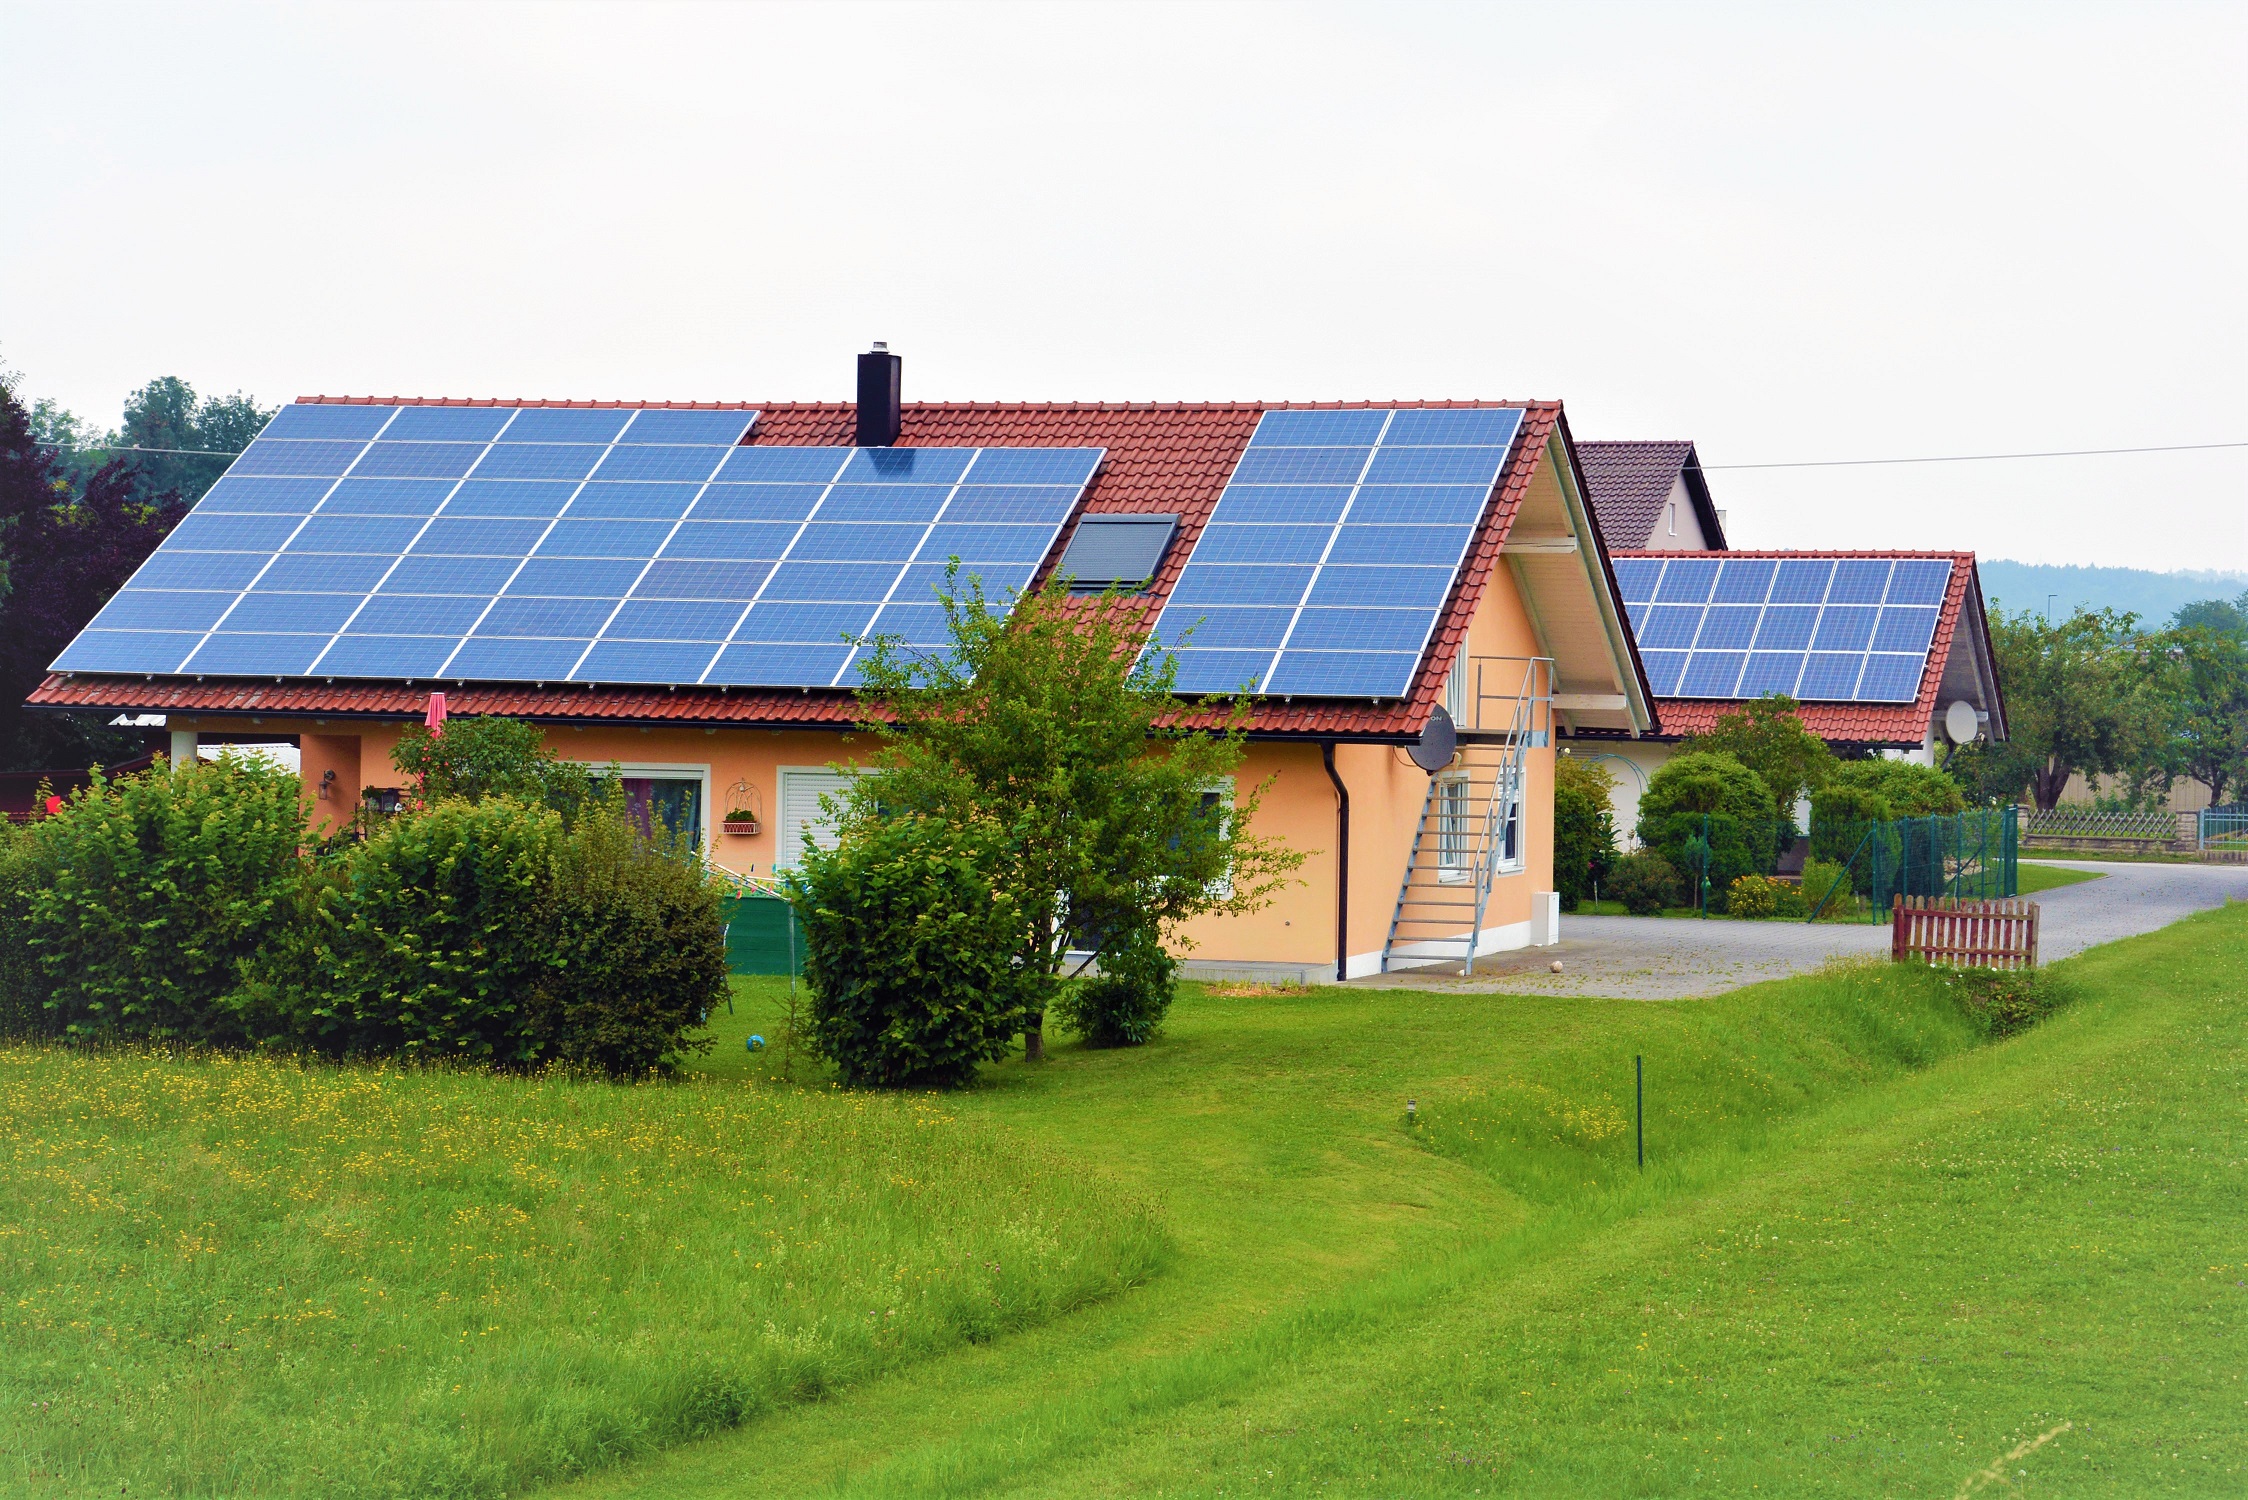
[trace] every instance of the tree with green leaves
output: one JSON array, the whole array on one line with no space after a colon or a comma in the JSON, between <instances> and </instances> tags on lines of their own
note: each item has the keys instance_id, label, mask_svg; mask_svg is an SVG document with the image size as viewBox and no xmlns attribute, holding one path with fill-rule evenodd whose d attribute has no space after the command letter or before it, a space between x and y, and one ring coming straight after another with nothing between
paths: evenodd
<instances>
[{"instance_id":1,"label":"tree with green leaves","mask_svg":"<svg viewBox=\"0 0 2248 1500\"><path fill-rule=\"evenodd\" d=\"M2173 614L2170 630L2204 629L2248 643L2248 592L2244 592L2234 600L2211 599L2192 602L2181 607Z\"/></svg>"},{"instance_id":2,"label":"tree with green leaves","mask_svg":"<svg viewBox=\"0 0 2248 1500\"><path fill-rule=\"evenodd\" d=\"M1043 1019L1067 981L1112 948L1155 934L1172 941L1183 922L1212 913L1247 913L1271 902L1305 857L1278 840L1251 833L1265 785L1227 792L1244 756L1248 699L1187 701L1175 695L1176 661L1165 651L1140 652L1145 619L1113 595L1074 598L1058 583L998 610L955 565L942 592L950 649L926 653L877 637L861 671L862 732L876 741L870 772L857 780L842 811L844 828L908 814L987 829L998 863L992 878L1019 911L1014 949L1027 1057L1043 1056Z\"/></svg>"},{"instance_id":3,"label":"tree with green leaves","mask_svg":"<svg viewBox=\"0 0 2248 1500\"><path fill-rule=\"evenodd\" d=\"M2228 791L2235 795L2248 780L2248 641L2230 632L2198 626L2173 630L2149 643L2148 656L2155 697L2161 705L2158 766L2165 778L2183 776L2207 788L2213 806L2225 805Z\"/></svg>"},{"instance_id":4,"label":"tree with green leaves","mask_svg":"<svg viewBox=\"0 0 2248 1500\"><path fill-rule=\"evenodd\" d=\"M1791 823L1799 799L1823 786L1839 762L1828 745L1804 726L1796 699L1773 692L1720 715L1709 732L1686 739L1679 748L1682 754L1709 752L1729 755L1758 774L1773 794L1780 819Z\"/></svg>"},{"instance_id":5,"label":"tree with green leaves","mask_svg":"<svg viewBox=\"0 0 2248 1500\"><path fill-rule=\"evenodd\" d=\"M121 426L97 446L141 451L117 454L130 460L140 485L150 495L175 494L192 506L276 413L274 408L263 408L245 394L198 397L191 384L173 375L150 381L126 399Z\"/></svg>"},{"instance_id":6,"label":"tree with green leaves","mask_svg":"<svg viewBox=\"0 0 2248 1500\"><path fill-rule=\"evenodd\" d=\"M425 807L447 800L481 801L496 796L548 807L570 819L589 804L618 793L616 778L561 759L535 724L505 717L480 715L451 717L434 733L422 724L408 725L391 754L397 770L416 779L418 803Z\"/></svg>"},{"instance_id":7,"label":"tree with green leaves","mask_svg":"<svg viewBox=\"0 0 2248 1500\"><path fill-rule=\"evenodd\" d=\"M2055 625L2032 612L1994 612L1989 616L1991 645L2006 706L2008 740L1978 747L1970 765L1979 791L1991 798L2011 797L2027 786L2040 811L2056 806L2073 774L2111 775L2129 763L2134 747L2141 744L2154 707L2138 654L2134 615L2079 609Z\"/></svg>"}]
</instances>

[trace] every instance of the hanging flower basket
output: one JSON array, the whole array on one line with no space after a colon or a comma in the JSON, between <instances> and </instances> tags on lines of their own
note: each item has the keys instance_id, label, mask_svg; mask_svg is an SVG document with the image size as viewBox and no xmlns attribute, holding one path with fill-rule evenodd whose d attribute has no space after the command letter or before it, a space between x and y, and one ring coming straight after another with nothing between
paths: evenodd
<instances>
[{"instance_id":1,"label":"hanging flower basket","mask_svg":"<svg viewBox=\"0 0 2248 1500\"><path fill-rule=\"evenodd\" d=\"M735 811L727 813L721 824L723 832L730 835L753 836L759 833L761 826L758 818L755 813Z\"/></svg>"}]
</instances>

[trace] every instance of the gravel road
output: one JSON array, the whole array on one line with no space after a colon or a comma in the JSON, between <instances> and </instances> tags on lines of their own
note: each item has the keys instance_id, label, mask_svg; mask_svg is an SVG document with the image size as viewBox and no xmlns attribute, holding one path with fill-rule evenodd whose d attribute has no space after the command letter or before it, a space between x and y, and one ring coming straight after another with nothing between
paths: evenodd
<instances>
[{"instance_id":1,"label":"gravel road","mask_svg":"<svg viewBox=\"0 0 2248 1500\"><path fill-rule=\"evenodd\" d=\"M1485 956L1471 977L1430 967L1356 980L1353 984L1467 992L1533 993L1669 999L1707 995L1816 968L1832 958L1888 952L1890 937L1887 926L1563 915L1561 944ZM2041 958L2050 962L2094 945L2154 930L2195 911L2248 899L2248 866L2070 862L2065 867L2097 872L2102 878L2040 893L2031 898L2041 904ZM1557 958L1565 967L1559 975L1549 970Z\"/></svg>"}]
</instances>

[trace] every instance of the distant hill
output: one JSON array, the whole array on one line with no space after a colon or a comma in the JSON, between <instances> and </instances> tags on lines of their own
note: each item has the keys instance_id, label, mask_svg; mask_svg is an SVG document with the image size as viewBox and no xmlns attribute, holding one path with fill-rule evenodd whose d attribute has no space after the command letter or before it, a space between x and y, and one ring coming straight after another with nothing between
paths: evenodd
<instances>
[{"instance_id":1,"label":"distant hill","mask_svg":"<svg viewBox=\"0 0 2248 1500\"><path fill-rule=\"evenodd\" d=\"M2045 611L2049 594L2055 620L2081 605L2093 609L2112 608L2137 614L2143 627L2165 626L2177 609L2188 603L2211 598L2235 599L2248 590L2248 573L2193 570L2164 572L2116 567L2038 565L1986 558L1977 564L1983 592L1990 609Z\"/></svg>"}]
</instances>

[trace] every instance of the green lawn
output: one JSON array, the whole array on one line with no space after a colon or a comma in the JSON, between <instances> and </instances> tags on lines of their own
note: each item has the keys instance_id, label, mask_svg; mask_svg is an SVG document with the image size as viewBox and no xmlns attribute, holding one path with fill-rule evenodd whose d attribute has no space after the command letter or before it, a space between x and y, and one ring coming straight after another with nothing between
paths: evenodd
<instances>
[{"instance_id":1,"label":"green lawn","mask_svg":"<svg viewBox=\"0 0 2248 1500\"><path fill-rule=\"evenodd\" d=\"M1325 991L1289 1002L1186 1001L1170 1039L1140 1055L1062 1051L1041 1071L1007 1066L960 1107L1028 1131L1161 1200L1181 1249L1169 1273L1127 1297L572 1488L574 1497L1352 1494L1624 1495L1723 1494L1951 1495L1997 1459L2066 1422L2068 1429L2002 1468L2023 1493L2235 1495L2248 1490L2248 1242L2242 1216L2248 909L2234 908L2056 966L2083 999L2028 1036L1983 1046L1914 972L1852 970L1676 1004ZM1629 1167L1630 1055L1649 1057L1649 1171Z\"/></svg>"},{"instance_id":2,"label":"green lawn","mask_svg":"<svg viewBox=\"0 0 2248 1500\"><path fill-rule=\"evenodd\" d=\"M16 1044L0 1057L0 1494L488 1496L666 1447L931 1354L1037 1323L1159 1273L1167 1243L1144 1203L1026 1141L932 1099L743 1089L718 1082L641 1086L117 1053L90 1055Z\"/></svg>"},{"instance_id":3,"label":"green lawn","mask_svg":"<svg viewBox=\"0 0 2248 1500\"><path fill-rule=\"evenodd\" d=\"M2017 865L2017 889L2019 894L2025 896L2042 891L2102 878L2100 872L2079 870L2034 863L2024 858Z\"/></svg>"},{"instance_id":4,"label":"green lawn","mask_svg":"<svg viewBox=\"0 0 2248 1500\"><path fill-rule=\"evenodd\" d=\"M2248 1059L2248 908L2234 907L2054 966L2080 1000L2028 1035L1990 1045L1930 971L1867 965L1671 1004L1352 989L1224 999L1190 988L1158 1045L992 1068L985 1087L937 1103L836 1094L805 1059L743 1049L749 1031L777 1038L786 981L742 981L699 1085L643 1088L0 1051L0 1271L15 1291L0 1310L0 1493L521 1493L527 1475L607 1464L550 1495L592 1497L1366 1494L1951 1496L2002 1455L2070 1423L2002 1470L2024 1494L2248 1493ZM917 1339L884 1340L897 1265L939 1289L915 1308ZM1647 1058L1647 1171L1632 1161L1631 1056ZM811 1379L780 1379L779 1347L828 1338ZM797 1256L779 1294L751 1247L777 1236Z\"/></svg>"}]
</instances>

